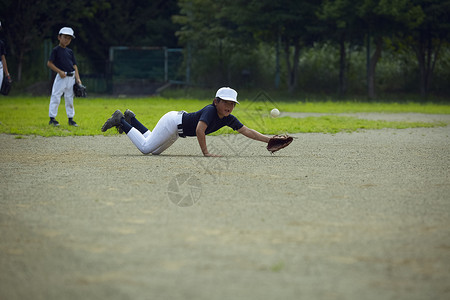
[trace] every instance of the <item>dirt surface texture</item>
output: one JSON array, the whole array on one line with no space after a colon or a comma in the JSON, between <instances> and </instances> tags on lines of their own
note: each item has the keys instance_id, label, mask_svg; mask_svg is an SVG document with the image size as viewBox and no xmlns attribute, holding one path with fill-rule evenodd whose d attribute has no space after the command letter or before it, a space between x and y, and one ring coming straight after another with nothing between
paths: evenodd
<instances>
[{"instance_id":1,"label":"dirt surface texture","mask_svg":"<svg viewBox=\"0 0 450 300\"><path fill-rule=\"evenodd\" d=\"M142 155L125 135L82 137L43 137L0 135L0 299L347 299L443 299L450 299L450 126L430 128L369 130L351 133L325 134L294 134L295 140L290 146L272 155L265 148L264 144L239 135L207 136L209 151L224 156L216 158L203 158L195 138L180 139L161 156ZM438 120L450 123L449 117L440 115Z\"/></svg>"}]
</instances>

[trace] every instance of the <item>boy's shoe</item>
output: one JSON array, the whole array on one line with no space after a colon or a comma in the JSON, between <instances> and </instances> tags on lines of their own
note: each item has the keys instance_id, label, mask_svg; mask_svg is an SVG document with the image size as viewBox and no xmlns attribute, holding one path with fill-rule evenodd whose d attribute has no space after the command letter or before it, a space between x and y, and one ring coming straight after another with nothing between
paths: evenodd
<instances>
[{"instance_id":1,"label":"boy's shoe","mask_svg":"<svg viewBox=\"0 0 450 300\"><path fill-rule=\"evenodd\" d=\"M79 126L75 121L71 120L69 120L68 123L70 126L78 127Z\"/></svg>"},{"instance_id":2,"label":"boy's shoe","mask_svg":"<svg viewBox=\"0 0 450 300\"><path fill-rule=\"evenodd\" d=\"M113 127L116 127L121 125L120 120L121 122L121 118L123 118L123 114L120 110L116 110L112 115L104 124L101 129L102 132L104 132Z\"/></svg>"},{"instance_id":3,"label":"boy's shoe","mask_svg":"<svg viewBox=\"0 0 450 300\"><path fill-rule=\"evenodd\" d=\"M128 108L124 113L124 117L127 122L127 123L131 124L131 119L135 117L137 115L130 110Z\"/></svg>"},{"instance_id":4,"label":"boy's shoe","mask_svg":"<svg viewBox=\"0 0 450 300\"><path fill-rule=\"evenodd\" d=\"M124 113L124 115L123 113L126 122L130 124L131 124L131 119L136 116L131 110L127 109ZM117 129L120 135L121 134L124 132L121 126L117 127Z\"/></svg>"},{"instance_id":5,"label":"boy's shoe","mask_svg":"<svg viewBox=\"0 0 450 300\"><path fill-rule=\"evenodd\" d=\"M49 124L50 125L52 125L56 127L56 126L60 126L59 122L54 119L50 119Z\"/></svg>"}]
</instances>

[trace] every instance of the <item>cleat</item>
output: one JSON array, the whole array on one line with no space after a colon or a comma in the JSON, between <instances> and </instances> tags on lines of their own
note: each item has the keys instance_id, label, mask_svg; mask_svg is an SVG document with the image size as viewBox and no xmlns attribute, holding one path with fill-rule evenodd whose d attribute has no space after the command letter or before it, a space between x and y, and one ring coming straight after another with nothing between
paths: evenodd
<instances>
[{"instance_id":1,"label":"cleat","mask_svg":"<svg viewBox=\"0 0 450 300\"><path fill-rule=\"evenodd\" d=\"M104 124L101 129L102 132L104 132L113 127L120 127L121 123L120 122L123 117L123 113L120 110L116 110L112 115Z\"/></svg>"},{"instance_id":2,"label":"cleat","mask_svg":"<svg viewBox=\"0 0 450 300\"><path fill-rule=\"evenodd\" d=\"M123 113L126 122L130 124L131 124L131 119L135 117L136 115L131 110L127 109L124 113L124 115ZM118 126L117 129L120 135L121 134L123 133L123 128L122 130L121 126Z\"/></svg>"},{"instance_id":3,"label":"cleat","mask_svg":"<svg viewBox=\"0 0 450 300\"><path fill-rule=\"evenodd\" d=\"M131 111L132 110L127 109L124 113L124 117L127 122L127 123L131 124L131 119L134 118L135 118L136 114Z\"/></svg>"},{"instance_id":4,"label":"cleat","mask_svg":"<svg viewBox=\"0 0 450 300\"><path fill-rule=\"evenodd\" d=\"M49 121L49 125L51 125L56 126L54 127L60 126L59 122L54 119L52 119Z\"/></svg>"},{"instance_id":5,"label":"cleat","mask_svg":"<svg viewBox=\"0 0 450 300\"><path fill-rule=\"evenodd\" d=\"M70 126L78 127L79 126L75 121L71 120L69 120L68 123Z\"/></svg>"}]
</instances>

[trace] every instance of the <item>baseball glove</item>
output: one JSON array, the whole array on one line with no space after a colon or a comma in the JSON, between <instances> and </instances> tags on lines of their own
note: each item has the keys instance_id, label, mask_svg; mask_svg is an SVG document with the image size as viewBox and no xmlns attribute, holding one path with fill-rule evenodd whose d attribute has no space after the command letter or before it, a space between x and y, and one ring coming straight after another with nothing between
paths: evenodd
<instances>
[{"instance_id":1,"label":"baseball glove","mask_svg":"<svg viewBox=\"0 0 450 300\"><path fill-rule=\"evenodd\" d=\"M293 141L293 137L286 135L276 135L271 138L270 139L267 146L267 150L273 154L275 152L286 147Z\"/></svg>"},{"instance_id":2,"label":"baseball glove","mask_svg":"<svg viewBox=\"0 0 450 300\"><path fill-rule=\"evenodd\" d=\"M86 87L80 84L76 83L75 83L73 87L73 89L75 97L86 97L87 95L86 91Z\"/></svg>"},{"instance_id":3,"label":"baseball glove","mask_svg":"<svg viewBox=\"0 0 450 300\"><path fill-rule=\"evenodd\" d=\"M0 90L0 93L6 96L8 95L11 89L12 83L12 81L10 77L9 76L5 76L2 82Z\"/></svg>"}]
</instances>

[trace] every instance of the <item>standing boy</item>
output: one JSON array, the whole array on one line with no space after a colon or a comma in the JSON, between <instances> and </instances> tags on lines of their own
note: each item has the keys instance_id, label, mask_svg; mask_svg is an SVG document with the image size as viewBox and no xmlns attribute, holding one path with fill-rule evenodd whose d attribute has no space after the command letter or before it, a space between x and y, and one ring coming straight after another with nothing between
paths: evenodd
<instances>
[{"instance_id":1,"label":"standing boy","mask_svg":"<svg viewBox=\"0 0 450 300\"><path fill-rule=\"evenodd\" d=\"M10 74L9 75L6 59L5 57L6 53L6 48L4 43L0 39L0 54L1 58L0 65L0 88L1 86L4 78L7 80L11 81ZM0 23L0 30L2 29L1 22Z\"/></svg>"},{"instance_id":2,"label":"standing boy","mask_svg":"<svg viewBox=\"0 0 450 300\"><path fill-rule=\"evenodd\" d=\"M69 125L77 127L77 123L73 119L75 112L73 102L74 96L73 87L76 82L81 85L81 82L77 65L73 51L67 47L74 38L74 31L69 27L63 27L58 34L59 45L52 50L47 66L52 70L57 73L53 85L49 108L49 116L50 118L49 125L59 126L59 122L55 120L62 95L64 94L66 112L68 117L68 121Z\"/></svg>"}]
</instances>

